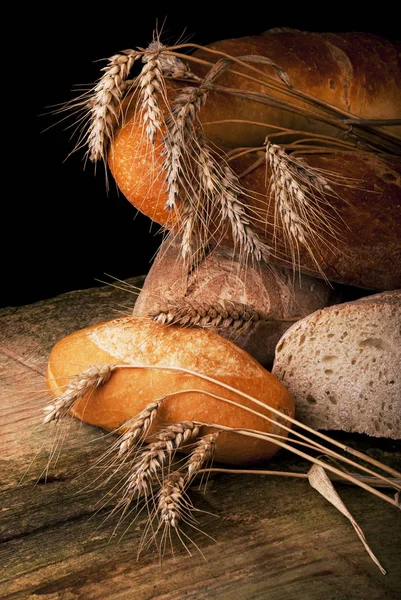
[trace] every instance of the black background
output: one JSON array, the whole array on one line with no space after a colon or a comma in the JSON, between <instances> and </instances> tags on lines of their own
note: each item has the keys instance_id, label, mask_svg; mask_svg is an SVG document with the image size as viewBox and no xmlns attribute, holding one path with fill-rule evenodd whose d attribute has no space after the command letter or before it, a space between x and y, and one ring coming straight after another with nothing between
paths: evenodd
<instances>
[{"instance_id":1,"label":"black background","mask_svg":"<svg viewBox=\"0 0 401 600\"><path fill-rule=\"evenodd\" d=\"M143 7L135 3L108 3L81 2L51 3L42 2L28 6L3 3L3 32L9 39L3 50L3 128L1 248L2 268L0 306L26 304L71 290L95 286L105 273L122 278L146 273L161 239L156 226L132 207L117 190L113 180L106 194L104 170L100 167L96 175L92 164L84 165L82 151L65 160L73 145L70 132L51 112L50 106L67 101L75 95L74 85L94 82L99 76L102 63L95 62L123 49L147 45L158 20L159 25L166 19L164 27L166 40L174 42L183 33L196 43L207 43L213 40L258 33L269 28L283 26L313 31L366 31L397 38L396 19L391 10L381 3L371 12L353 15L352 2L342 6L337 3L313 8L300 4L295 9L287 3L265 3L258 9L254 3L228 4L218 13L219 3L155 4Z\"/></svg>"}]
</instances>

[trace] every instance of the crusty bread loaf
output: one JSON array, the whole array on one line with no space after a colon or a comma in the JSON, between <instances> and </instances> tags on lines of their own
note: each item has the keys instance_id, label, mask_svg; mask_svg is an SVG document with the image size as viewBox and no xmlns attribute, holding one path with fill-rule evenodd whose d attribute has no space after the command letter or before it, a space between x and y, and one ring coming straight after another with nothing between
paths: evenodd
<instances>
[{"instance_id":1,"label":"crusty bread loaf","mask_svg":"<svg viewBox=\"0 0 401 600\"><path fill-rule=\"evenodd\" d=\"M364 433L378 437L401 438L401 289L366 297L320 310L299 321L286 332L278 343L272 372L281 380L295 398L297 419L317 429L341 430Z\"/></svg>"},{"instance_id":2,"label":"crusty bread loaf","mask_svg":"<svg viewBox=\"0 0 401 600\"><path fill-rule=\"evenodd\" d=\"M138 317L128 317L108 322L79 331L63 339L55 345L49 357L47 383L53 394L57 395L73 376L94 364L134 364L142 368L116 370L107 383L88 394L74 405L71 413L86 422L112 431L143 410L148 404L176 391L197 389L211 392L255 409L255 404L233 392L193 375L161 368L168 366L186 368L214 378L257 398L265 404L292 416L294 407L292 398L283 385L244 351L212 331L169 327ZM287 435L280 427L246 411L200 392L189 391L166 398L161 405L150 434L163 425L184 421L197 420L206 423L217 423L231 427L245 427L262 431ZM227 463L246 464L268 458L279 449L275 444L229 432L220 435L216 448L216 460ZM150 365L158 366L158 370L150 369ZM264 409L256 406L260 412Z\"/></svg>"},{"instance_id":3,"label":"crusty bread loaf","mask_svg":"<svg viewBox=\"0 0 401 600\"><path fill-rule=\"evenodd\" d=\"M276 343L293 322L329 304L334 289L324 281L307 276L295 277L291 270L267 265L248 265L246 269L234 258L232 249L220 246L205 258L194 273L188 276L180 254L180 245L176 239L167 238L162 244L157 257L146 278L142 289L136 301L133 314L137 316L150 316L174 319L175 314L185 327L198 319L186 320L191 313L203 314L203 312L224 314L224 307L230 307L230 302L234 302L242 310L250 312L255 317L254 321L238 325L239 320L231 321L225 317L218 327L214 327L208 319L204 319L206 327L231 340L250 354L268 369L272 365Z\"/></svg>"},{"instance_id":4,"label":"crusty bread loaf","mask_svg":"<svg viewBox=\"0 0 401 600\"><path fill-rule=\"evenodd\" d=\"M293 88L351 115L365 119L401 119L401 77L398 43L373 34L359 32L319 33L275 28L260 35L217 41L206 47L237 57L250 55L266 57L271 60L287 74ZM334 129L329 125L276 107L229 96L215 98L212 92L200 119L206 122L223 119L247 119L289 128L320 133L333 134ZM235 146L260 145L266 134L266 128L251 127L240 123L228 125L219 124L207 126L207 135L221 143ZM263 82L247 79L228 71L218 79L217 84L230 89L243 89L272 94L272 98L288 99L285 93L266 87L266 78ZM265 63L251 63L259 69L259 74L268 74L279 83L280 79L274 67ZM212 55L205 50L196 52L195 56L214 62L221 57ZM205 75L207 69L191 63L191 67L198 75ZM392 126L385 131L401 135L401 126ZM251 75L250 71L236 64L233 70ZM294 105L305 107L309 106L301 100L296 100ZM253 77L257 78L258 74L254 72Z\"/></svg>"},{"instance_id":5,"label":"crusty bread loaf","mask_svg":"<svg viewBox=\"0 0 401 600\"><path fill-rule=\"evenodd\" d=\"M401 159L396 157L381 157L371 154L338 154L331 155L309 155L306 161L311 167L329 172L336 182L331 184L336 193L326 196L330 203L324 210L340 230L339 238L328 235L325 240L320 240L314 253L322 271L329 280L371 290L382 291L401 287L401 212L399 208L401 199ZM165 207L167 196L165 178L162 168L163 158L159 144L153 153L135 122L129 121L116 132L110 155L110 169L123 194L142 212L168 229L178 224L176 211L167 211ZM255 209L258 217L253 223L255 230L268 245L276 248L277 253L272 255L271 262L285 266L292 263L292 259L281 235L275 235L273 203L268 194L269 169L263 164L241 179L243 187L249 191L245 199L248 215ZM299 244L298 262L302 271L314 276L320 276L307 248ZM254 159L247 157L231 162L233 168L238 174L244 171ZM229 229L215 237L223 244L234 245Z\"/></svg>"},{"instance_id":6,"label":"crusty bread loaf","mask_svg":"<svg viewBox=\"0 0 401 600\"><path fill-rule=\"evenodd\" d=\"M254 154L229 162L239 177L244 191L241 200L254 230L267 245L275 248L269 261L285 266L297 263L303 272L314 275L322 274L330 280L372 290L396 289L401 286L401 212L398 208L401 194L401 159L390 155L400 151L400 138L395 136L396 127L365 126L368 143L378 132L388 140L392 149L386 157L371 151L374 145L358 145L357 153L344 146L335 146L335 152L326 154L328 143L330 152L343 136L354 150L358 125L342 127L333 118L332 109L340 118L387 119L401 118L401 76L397 44L374 35L361 33L315 33L274 29L262 35L219 41L193 54L198 62L188 61L192 70L199 77L206 76L211 65L223 57L252 57L248 67L235 62L215 79L210 90L193 104L185 105L186 93L180 94L182 88L193 89L194 81L166 81L166 94L156 95L167 120L174 99L180 96L183 114L191 114L203 126L205 137L224 158L228 147L262 147L267 133L274 131L274 143L280 142L275 126L305 131L303 145L296 146L311 169L291 184L298 190L312 173L322 174L335 192L322 195L322 190L312 184L311 195L316 197L313 210L304 200L305 211L299 220L313 220L314 209L316 218L310 230L326 225L309 236L297 232L288 234L291 208L274 206L278 203L277 182L290 176L280 171L280 177L263 164L255 169L249 165L257 159ZM180 181L180 166L167 176L164 142L159 134L153 147L146 138L136 95L127 97L122 113L125 119L113 136L109 156L111 171L121 191L139 210L169 230L180 222L180 204L177 210L166 210L167 190L166 179L172 178L177 189L187 188L188 198L202 184L187 175L195 170L191 161L184 179ZM205 234L211 244L234 244L229 228L222 227L220 215L208 214L207 223L218 224ZM316 150L316 139L310 140L306 132L331 135L331 143L322 138L323 149ZM284 99L291 102L292 110L285 110L276 103ZM249 100L249 94L257 93L260 101ZM291 88L283 84L283 73L291 83ZM285 130L283 139L287 144L292 139ZM341 239L333 230L335 225L342 231ZM308 118L299 112L308 107ZM272 180L275 185L275 195L269 185ZM392 266L383 270L383 260ZM203 204L214 210L205 198Z\"/></svg>"}]
</instances>

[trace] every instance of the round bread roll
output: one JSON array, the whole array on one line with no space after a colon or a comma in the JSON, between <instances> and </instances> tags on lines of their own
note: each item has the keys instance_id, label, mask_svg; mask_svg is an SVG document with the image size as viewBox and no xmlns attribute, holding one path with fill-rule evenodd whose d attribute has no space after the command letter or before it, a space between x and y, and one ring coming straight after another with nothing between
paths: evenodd
<instances>
[{"instance_id":1,"label":"round bread roll","mask_svg":"<svg viewBox=\"0 0 401 600\"><path fill-rule=\"evenodd\" d=\"M185 390L203 390L232 400L276 419L267 409L270 406L292 417L294 413L294 404L290 395L282 384L243 350L213 332L199 329L182 329L164 326L144 318L127 317L84 329L59 341L51 352L48 365L47 382L52 394L57 396L76 374L95 364L130 364L136 367L117 369L107 383L77 401L70 413L88 423L112 432L142 411L148 404L166 396L160 407L149 436L162 426L178 422L195 420L204 423L215 423L236 428L249 428L272 434L286 435L286 431L279 426L237 407L198 391ZM217 439L215 461L230 464L251 464L269 458L278 450L278 445L232 432L224 432ZM168 367L184 368L206 375L231 386L263 402L266 410L237 394L196 375L168 369Z\"/></svg>"},{"instance_id":2,"label":"round bread roll","mask_svg":"<svg viewBox=\"0 0 401 600\"><path fill-rule=\"evenodd\" d=\"M220 246L207 256L193 273L188 276L180 252L180 243L174 238L168 237L161 245L160 250L146 278L141 291L135 303L133 315L145 317L150 316L163 322L177 323L184 327L199 325L215 331L245 350L267 368L272 366L276 344L284 332L297 320L329 304L333 295L339 295L325 281L305 275L295 278L291 270L264 264L258 265L247 265L246 269L236 260L232 249Z\"/></svg>"}]
</instances>

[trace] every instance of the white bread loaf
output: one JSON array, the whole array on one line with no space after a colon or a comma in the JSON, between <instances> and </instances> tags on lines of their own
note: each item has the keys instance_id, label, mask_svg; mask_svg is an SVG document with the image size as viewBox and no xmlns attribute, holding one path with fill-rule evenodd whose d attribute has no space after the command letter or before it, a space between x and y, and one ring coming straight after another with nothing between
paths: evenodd
<instances>
[{"instance_id":1,"label":"white bread loaf","mask_svg":"<svg viewBox=\"0 0 401 600\"><path fill-rule=\"evenodd\" d=\"M316 310L328 305L334 293L330 285L323 281L306 275L296 276L288 269L266 265L248 264L246 269L235 259L233 250L227 247L219 246L201 262L194 273L187 275L180 253L180 243L175 239L167 238L162 244L159 252L145 280L144 285L135 304L133 314L142 317L150 316L163 322L177 323L185 327L195 324L214 330L248 352L264 366L270 369L273 362L275 347L283 333L296 321ZM234 302L241 312L238 318L231 321L228 314L221 322L217 316L225 315L224 308L230 309ZM198 316L205 314L212 316L217 312L215 320L204 317L198 321ZM240 318L243 314L245 322L241 325Z\"/></svg>"},{"instance_id":2,"label":"white bread loaf","mask_svg":"<svg viewBox=\"0 0 401 600\"><path fill-rule=\"evenodd\" d=\"M271 416L271 412L232 391L192 374L171 370L166 367L184 368L216 379L256 398L265 404L292 417L294 413L294 402L285 387L253 358L237 346L213 332L199 329L184 329L165 326L137 316L117 319L81 330L60 340L53 348L48 361L47 383L52 394L57 396L74 376L93 365L131 364L141 368L117 369L103 386L89 392L74 404L71 413L86 422L112 432L145 409L149 404L167 396L161 405L149 433L150 437L159 427L183 421L200 421L204 423L216 423L230 427L248 428L285 436L287 432L279 426L237 407L212 397L205 392L213 393ZM278 446L271 442L244 436L231 432L223 432L217 440L215 459L220 462L235 464L253 463L268 458L277 452Z\"/></svg>"},{"instance_id":3,"label":"white bread loaf","mask_svg":"<svg viewBox=\"0 0 401 600\"><path fill-rule=\"evenodd\" d=\"M401 289L368 296L358 300L333 306L317 311L293 325L283 336L277 346L273 372L283 383L295 398L297 419L317 429L336 430L364 433L377 437L401 438Z\"/></svg>"}]
</instances>

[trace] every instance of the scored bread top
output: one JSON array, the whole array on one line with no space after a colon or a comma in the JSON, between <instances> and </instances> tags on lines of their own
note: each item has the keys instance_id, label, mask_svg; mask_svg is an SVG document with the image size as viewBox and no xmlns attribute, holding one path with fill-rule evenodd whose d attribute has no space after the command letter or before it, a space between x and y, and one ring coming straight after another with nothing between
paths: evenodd
<instances>
[{"instance_id":1,"label":"scored bread top","mask_svg":"<svg viewBox=\"0 0 401 600\"><path fill-rule=\"evenodd\" d=\"M218 377L230 375L237 372L240 364L241 372L237 374L244 378L259 378L265 376L265 370L253 359L237 346L213 332L196 328L190 328L186 329L162 326L146 318L128 317L124 320L120 319L110 322L88 331L87 336L96 346L122 362L149 365L183 367ZM131 326L138 320L141 324L139 328Z\"/></svg>"},{"instance_id":2,"label":"scored bread top","mask_svg":"<svg viewBox=\"0 0 401 600\"><path fill-rule=\"evenodd\" d=\"M86 422L113 432L142 411L151 403L164 398L153 427L185 421L197 420L203 423L216 423L235 428L247 428L282 435L287 433L279 424L284 422L280 416L272 422L241 408L246 406L269 416L268 406L292 417L294 413L294 404L291 396L281 382L244 351L215 333L203 330L177 329L137 317L118 319L79 331L63 339L55 345L49 358L47 383L54 396L58 395L65 384L90 365L105 364L126 364L135 367L117 369L105 384L93 390L76 402L70 413ZM220 435L216 449L216 460L234 464L247 464L267 458L279 450L274 442L252 438L230 432ZM209 376L234 388L230 390L196 375L164 368L168 366L186 368L193 372ZM266 408L238 394L237 390L258 399ZM241 406L228 403L209 394L225 398ZM150 365L161 367L153 370Z\"/></svg>"}]
</instances>

